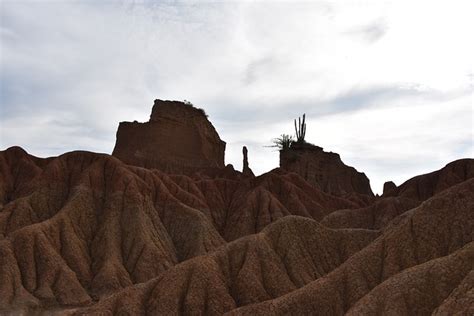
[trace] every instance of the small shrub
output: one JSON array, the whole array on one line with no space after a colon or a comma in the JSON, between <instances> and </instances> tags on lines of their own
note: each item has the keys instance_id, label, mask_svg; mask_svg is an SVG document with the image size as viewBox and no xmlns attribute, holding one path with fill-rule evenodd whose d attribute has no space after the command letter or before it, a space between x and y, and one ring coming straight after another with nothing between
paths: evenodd
<instances>
[{"instance_id":1,"label":"small shrub","mask_svg":"<svg viewBox=\"0 0 474 316\"><path fill-rule=\"evenodd\" d=\"M206 117L207 118L209 117L205 111L204 109L195 107L193 103L187 100L183 100L183 103L188 106L192 107L194 109L202 115Z\"/></svg>"},{"instance_id":2,"label":"small shrub","mask_svg":"<svg viewBox=\"0 0 474 316\"><path fill-rule=\"evenodd\" d=\"M294 141L293 136L285 134L282 134L280 137L276 138L275 137L272 141L274 145L270 146L271 147L275 147L279 149L280 150L288 150L291 146Z\"/></svg>"},{"instance_id":3,"label":"small shrub","mask_svg":"<svg viewBox=\"0 0 474 316\"><path fill-rule=\"evenodd\" d=\"M204 109L200 108L196 108L196 110L207 118L208 118L208 116Z\"/></svg>"}]
</instances>

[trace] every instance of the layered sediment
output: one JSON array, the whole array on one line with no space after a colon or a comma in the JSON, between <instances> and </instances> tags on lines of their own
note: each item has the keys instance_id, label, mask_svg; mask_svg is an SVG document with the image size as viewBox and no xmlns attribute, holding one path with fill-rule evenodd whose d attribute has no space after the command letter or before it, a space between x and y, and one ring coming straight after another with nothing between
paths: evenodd
<instances>
[{"instance_id":1,"label":"layered sediment","mask_svg":"<svg viewBox=\"0 0 474 316\"><path fill-rule=\"evenodd\" d=\"M242 173L223 165L224 144L201 111L179 102L157 101L148 123L121 123L114 155L77 151L46 159L35 157L16 146L0 152L0 314L131 315L282 315L295 314L352 315L371 314L469 315L474 313L474 159L457 160L437 171L415 177L398 186L387 184L382 197L374 198L366 176L343 164L337 154L325 152L316 146L297 148L281 153L282 166L255 178L251 173L245 149Z\"/></svg>"},{"instance_id":2,"label":"layered sediment","mask_svg":"<svg viewBox=\"0 0 474 316\"><path fill-rule=\"evenodd\" d=\"M209 121L204 111L184 102L155 100L149 122L144 123L134 122L121 122L117 131L116 144L112 154L127 164L149 168L153 168L170 173L180 173L190 174L201 169L224 168L225 142L221 140L213 125Z\"/></svg>"}]
</instances>

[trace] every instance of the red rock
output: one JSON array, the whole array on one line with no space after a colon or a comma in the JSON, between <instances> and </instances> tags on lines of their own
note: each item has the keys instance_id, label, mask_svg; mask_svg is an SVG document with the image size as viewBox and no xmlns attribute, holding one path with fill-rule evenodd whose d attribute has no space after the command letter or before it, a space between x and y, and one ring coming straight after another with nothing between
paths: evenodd
<instances>
[{"instance_id":1,"label":"red rock","mask_svg":"<svg viewBox=\"0 0 474 316\"><path fill-rule=\"evenodd\" d=\"M295 142L289 149L280 151L280 167L288 171L297 173L303 177L308 183L328 193L342 196L353 193L364 195L373 196L370 186L369 180L364 173L361 173L352 167L346 166L341 160L338 154L330 152L324 152L322 148L317 146L306 143L300 144Z\"/></svg>"},{"instance_id":2,"label":"red rock","mask_svg":"<svg viewBox=\"0 0 474 316\"><path fill-rule=\"evenodd\" d=\"M388 181L384 183L383 190L383 194L386 196L390 195L391 190L392 191L395 191L397 187L396 187L395 183L391 181Z\"/></svg>"},{"instance_id":3,"label":"red rock","mask_svg":"<svg viewBox=\"0 0 474 316\"><path fill-rule=\"evenodd\" d=\"M72 152L46 159L33 157L17 146L0 152L0 314L153 315L194 314L218 315L343 314L472 314L474 303L472 292L474 281L474 159L456 161L435 172L413 178L400 186L388 188L382 197L374 198L364 175L343 164L337 154L327 153L313 146L282 155L293 172L278 168L257 177L236 171L231 165L223 166L223 150L218 135L199 110L183 104L164 103L154 110L150 121L137 128L135 136L119 137L126 163L113 156L81 151ZM178 149L167 143L163 148L151 146L144 160L134 154L149 141L157 145L163 141L162 127L175 128L175 141L193 134L200 140L209 130L208 147ZM131 140L140 134L144 142L136 144ZM195 154L199 163L187 159ZM180 129L190 122L198 124ZM160 113L170 105L171 111ZM152 168L141 168L149 163Z\"/></svg>"},{"instance_id":4,"label":"red rock","mask_svg":"<svg viewBox=\"0 0 474 316\"><path fill-rule=\"evenodd\" d=\"M232 310L228 315L265 315L269 313L275 315L292 314L305 315L314 313L327 315L348 313L352 315L369 314L387 314L402 315L413 311L417 314L429 314L437 309L448 308L445 312L451 314L456 311L466 311L473 302L467 298L465 307L453 304L451 310L444 302L454 290L464 287L456 295L467 297L464 282L473 269L474 255L474 178L451 188L427 201L403 216L380 237L328 274L299 289L274 299Z\"/></svg>"},{"instance_id":5,"label":"red rock","mask_svg":"<svg viewBox=\"0 0 474 316\"><path fill-rule=\"evenodd\" d=\"M243 146L243 166L242 173L247 176L252 177L254 177L254 174L252 170L250 169L248 159L248 150L246 146Z\"/></svg>"},{"instance_id":6,"label":"red rock","mask_svg":"<svg viewBox=\"0 0 474 316\"><path fill-rule=\"evenodd\" d=\"M357 209L343 209L335 211L324 217L321 223L332 228L359 228L375 230L383 229L387 225L395 218L405 212L418 206L421 202L414 200L401 197L388 197L390 198L381 199L369 206Z\"/></svg>"},{"instance_id":7,"label":"red rock","mask_svg":"<svg viewBox=\"0 0 474 316\"><path fill-rule=\"evenodd\" d=\"M417 176L408 180L398 187L393 187L386 192L384 191L383 197L392 196L399 196L413 199L423 201L452 186L474 177L474 159L461 159L450 163L441 169L427 174Z\"/></svg>"},{"instance_id":8,"label":"red rock","mask_svg":"<svg viewBox=\"0 0 474 316\"><path fill-rule=\"evenodd\" d=\"M128 164L150 168L154 168L171 173L184 173L189 174L201 169L210 168L224 168L224 160L225 142L221 140L214 127L208 120L203 110L196 108L189 104L177 101L169 101L155 100L150 121L145 123L131 122L121 122L118 129L116 144L112 155Z\"/></svg>"}]
</instances>

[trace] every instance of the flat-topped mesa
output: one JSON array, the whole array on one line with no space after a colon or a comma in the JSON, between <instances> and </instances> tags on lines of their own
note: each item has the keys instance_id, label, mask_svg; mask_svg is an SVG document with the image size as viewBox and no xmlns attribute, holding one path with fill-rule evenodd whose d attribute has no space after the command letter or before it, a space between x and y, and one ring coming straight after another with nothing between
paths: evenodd
<instances>
[{"instance_id":1,"label":"flat-topped mesa","mask_svg":"<svg viewBox=\"0 0 474 316\"><path fill-rule=\"evenodd\" d=\"M294 142L289 149L280 150L280 167L285 170L297 173L313 186L318 188L328 193L340 196L342 195L359 194L373 196L369 180L365 174L357 171L355 168L345 165L337 153L323 151L323 148L304 142Z\"/></svg>"},{"instance_id":2,"label":"flat-topped mesa","mask_svg":"<svg viewBox=\"0 0 474 316\"><path fill-rule=\"evenodd\" d=\"M199 170L213 168L224 168L225 142L221 140L215 128L207 118L204 110L196 108L187 102L155 100L149 122L144 123L132 122L120 122L115 147L112 155L129 164L149 168L155 168L170 173L189 174Z\"/></svg>"}]
</instances>

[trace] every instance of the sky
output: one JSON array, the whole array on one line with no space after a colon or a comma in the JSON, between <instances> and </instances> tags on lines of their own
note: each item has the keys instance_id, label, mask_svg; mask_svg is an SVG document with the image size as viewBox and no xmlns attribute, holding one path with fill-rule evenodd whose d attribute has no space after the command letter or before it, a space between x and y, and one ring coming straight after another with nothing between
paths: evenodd
<instances>
[{"instance_id":1,"label":"sky","mask_svg":"<svg viewBox=\"0 0 474 316\"><path fill-rule=\"evenodd\" d=\"M368 176L374 192L381 193L384 181L392 180L398 185L416 175L433 171L458 158L474 157L474 42L473 1L404 1L120 1L0 0L0 151L17 144L32 154L40 157L53 156L74 150L112 153L119 121L148 121L154 99L187 100L204 109L227 146L225 160L237 169L242 168L242 146L248 146L250 166L257 175L279 166L279 152L269 146L281 134L294 134L293 119L306 113L308 141L340 155L342 160Z\"/></svg>"}]
</instances>

